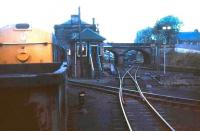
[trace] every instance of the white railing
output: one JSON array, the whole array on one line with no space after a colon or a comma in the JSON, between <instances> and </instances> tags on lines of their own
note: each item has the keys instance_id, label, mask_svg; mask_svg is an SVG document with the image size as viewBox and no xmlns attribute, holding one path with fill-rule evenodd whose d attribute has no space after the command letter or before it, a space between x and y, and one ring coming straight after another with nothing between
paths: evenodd
<instances>
[{"instance_id":1,"label":"white railing","mask_svg":"<svg viewBox=\"0 0 200 131\"><path fill-rule=\"evenodd\" d=\"M90 62L93 73L94 71L94 66L91 54L89 55L90 57Z\"/></svg>"}]
</instances>

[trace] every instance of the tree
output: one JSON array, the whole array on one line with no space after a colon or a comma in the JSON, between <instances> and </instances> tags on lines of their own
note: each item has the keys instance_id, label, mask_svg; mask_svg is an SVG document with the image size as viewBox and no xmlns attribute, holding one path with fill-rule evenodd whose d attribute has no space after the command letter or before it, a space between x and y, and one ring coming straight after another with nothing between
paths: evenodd
<instances>
[{"instance_id":1,"label":"tree","mask_svg":"<svg viewBox=\"0 0 200 131\"><path fill-rule=\"evenodd\" d=\"M133 42L137 43L141 43L142 44L147 43L151 43L153 40L157 42L155 43L163 43L165 40L168 43L175 43L176 39L176 35L177 35L182 25L182 23L177 17L170 15L165 17L164 17L157 21L154 26L153 28L149 27L148 27L137 32L135 41ZM163 27L170 27L170 29L168 30L163 30Z\"/></svg>"},{"instance_id":2,"label":"tree","mask_svg":"<svg viewBox=\"0 0 200 131\"><path fill-rule=\"evenodd\" d=\"M179 32L182 25L182 21L179 20L178 17L177 17L170 15L165 17L164 17L160 19L160 20L156 22L154 28L153 27L154 31L153 30L154 34L154 35L157 42L162 43L165 39L167 43L175 43L176 39L176 36ZM163 29L163 27L170 27L170 29L166 30Z\"/></svg>"},{"instance_id":3,"label":"tree","mask_svg":"<svg viewBox=\"0 0 200 131\"><path fill-rule=\"evenodd\" d=\"M146 28L141 30L137 32L135 42L137 44L151 43L152 41L152 37L151 37L153 33L153 28L149 27Z\"/></svg>"}]
</instances>

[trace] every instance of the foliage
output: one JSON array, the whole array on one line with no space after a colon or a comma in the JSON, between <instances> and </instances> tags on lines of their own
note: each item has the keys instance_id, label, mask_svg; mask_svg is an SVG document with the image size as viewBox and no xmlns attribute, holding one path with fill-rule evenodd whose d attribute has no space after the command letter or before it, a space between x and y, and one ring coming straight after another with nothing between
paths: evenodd
<instances>
[{"instance_id":1,"label":"foliage","mask_svg":"<svg viewBox=\"0 0 200 131\"><path fill-rule=\"evenodd\" d=\"M167 26L173 27L172 28L174 32L178 32L180 30L182 23L178 18L179 17L172 16L170 15L162 18L158 21L156 23L154 27L155 31L159 31L158 32L163 29L162 28L162 27Z\"/></svg>"},{"instance_id":2,"label":"foliage","mask_svg":"<svg viewBox=\"0 0 200 131\"><path fill-rule=\"evenodd\" d=\"M136 39L135 38L135 43L151 43L154 39L156 43L163 43L164 41L168 43L174 43L176 40L176 35L179 31L181 27L182 23L177 17L170 15L165 17L164 17L157 21L154 26L153 28L149 27L148 27L137 32ZM168 30L164 30L163 27L170 27L172 28Z\"/></svg>"},{"instance_id":3,"label":"foliage","mask_svg":"<svg viewBox=\"0 0 200 131\"><path fill-rule=\"evenodd\" d=\"M169 16L164 17L162 18L158 21L156 23L153 29L154 29L154 33L156 37L157 42L159 42L159 43L164 41L165 39L167 42L168 43L174 43L176 40L176 36L178 33L182 25L182 23L177 17L169 15ZM172 28L168 30L164 30L163 27L169 27Z\"/></svg>"},{"instance_id":4,"label":"foliage","mask_svg":"<svg viewBox=\"0 0 200 131\"><path fill-rule=\"evenodd\" d=\"M135 42L136 44L147 43L151 43L152 41L152 36L151 38L153 31L154 30L150 27L148 27L146 28L141 30L137 32Z\"/></svg>"}]
</instances>

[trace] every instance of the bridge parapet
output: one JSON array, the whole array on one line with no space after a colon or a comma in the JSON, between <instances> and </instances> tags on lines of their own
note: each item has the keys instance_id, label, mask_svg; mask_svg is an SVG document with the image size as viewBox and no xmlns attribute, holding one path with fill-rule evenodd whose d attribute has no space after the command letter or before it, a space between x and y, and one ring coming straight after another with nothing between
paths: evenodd
<instances>
[{"instance_id":1,"label":"bridge parapet","mask_svg":"<svg viewBox=\"0 0 200 131\"><path fill-rule=\"evenodd\" d=\"M151 48L151 45L141 45L134 43L107 43L113 47L134 47L147 48Z\"/></svg>"},{"instance_id":2,"label":"bridge parapet","mask_svg":"<svg viewBox=\"0 0 200 131\"><path fill-rule=\"evenodd\" d=\"M169 44L155 43L144 44L130 43L106 43L115 48L116 47L133 47L137 48L135 47L142 48L151 48L158 47L163 48L165 46L167 48L175 48L175 45L173 44Z\"/></svg>"}]
</instances>

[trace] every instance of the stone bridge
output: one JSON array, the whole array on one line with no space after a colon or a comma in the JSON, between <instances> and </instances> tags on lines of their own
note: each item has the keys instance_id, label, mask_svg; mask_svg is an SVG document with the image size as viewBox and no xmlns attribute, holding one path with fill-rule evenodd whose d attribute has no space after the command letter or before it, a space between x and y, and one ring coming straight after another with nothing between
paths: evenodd
<instances>
[{"instance_id":1,"label":"stone bridge","mask_svg":"<svg viewBox=\"0 0 200 131\"><path fill-rule=\"evenodd\" d=\"M174 50L174 45L165 45L160 44L156 43L147 44L143 45L134 43L108 43L106 44L110 46L104 46L104 49L109 51L113 53L114 53L115 57L115 62L119 67L123 67L124 63L124 60L125 54L129 51L133 50L141 52L143 56L144 60L144 64L160 64L161 55L163 54L163 50L164 46L165 46L165 49L166 53L172 50Z\"/></svg>"}]
</instances>

